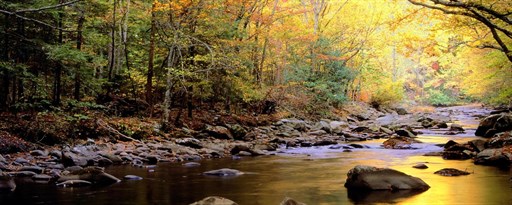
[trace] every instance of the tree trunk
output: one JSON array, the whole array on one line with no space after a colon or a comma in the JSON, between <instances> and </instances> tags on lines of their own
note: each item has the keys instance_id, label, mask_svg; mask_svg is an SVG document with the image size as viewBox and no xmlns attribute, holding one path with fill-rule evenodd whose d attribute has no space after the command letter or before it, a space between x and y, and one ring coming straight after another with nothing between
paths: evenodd
<instances>
[{"instance_id":1,"label":"tree trunk","mask_svg":"<svg viewBox=\"0 0 512 205\"><path fill-rule=\"evenodd\" d=\"M111 35L111 39L110 52L109 50L110 55L108 71L108 82L112 82L112 75L115 64L116 52L116 45L115 41L116 29L116 18L117 6L118 0L114 0L113 5L113 12L112 16L113 20L112 19ZM109 95L111 91L111 85L108 85L107 90L107 95Z\"/></svg>"},{"instance_id":2,"label":"tree trunk","mask_svg":"<svg viewBox=\"0 0 512 205\"><path fill-rule=\"evenodd\" d=\"M154 56L155 44L156 24L156 17L154 11L156 9L156 5L157 4L153 3L151 14L151 21L150 42L149 49L148 70L147 74L146 91L146 100L150 106L152 111L153 104L152 99L152 94L153 84L152 84L154 72Z\"/></svg>"},{"instance_id":3,"label":"tree trunk","mask_svg":"<svg viewBox=\"0 0 512 205\"><path fill-rule=\"evenodd\" d=\"M79 64L76 69L75 73L75 77L74 96L75 100L80 101L81 99L80 95L81 81L81 65ZM83 24L85 20L83 11L82 10L78 21L77 30L77 37L76 46L77 50L81 50L82 45L83 41L82 31L83 27Z\"/></svg>"},{"instance_id":4,"label":"tree trunk","mask_svg":"<svg viewBox=\"0 0 512 205\"><path fill-rule=\"evenodd\" d=\"M8 105L8 97L10 80L9 75L9 70L5 69L1 74L2 74L2 84L0 90L0 110L6 110L6 109ZM5 14L4 29L4 37L2 57L1 57L3 61L8 61L9 55L8 57L9 51L9 39L8 30L10 26L10 19L8 14Z\"/></svg>"},{"instance_id":5,"label":"tree trunk","mask_svg":"<svg viewBox=\"0 0 512 205\"><path fill-rule=\"evenodd\" d=\"M193 88L194 87L190 86L187 91L187 106L188 112L188 116L191 120L193 117Z\"/></svg>"},{"instance_id":6,"label":"tree trunk","mask_svg":"<svg viewBox=\"0 0 512 205\"><path fill-rule=\"evenodd\" d=\"M62 66L60 62L57 62L57 64L55 68L54 87L53 98L53 106L57 106L61 104L61 93L62 88L61 84L62 72ZM62 9L60 9L58 16L58 28L62 28L63 24L63 14L64 16ZM58 34L58 44L62 46L63 40L63 31L59 29ZM60 0L59 3L63 3L63 0Z\"/></svg>"}]
</instances>

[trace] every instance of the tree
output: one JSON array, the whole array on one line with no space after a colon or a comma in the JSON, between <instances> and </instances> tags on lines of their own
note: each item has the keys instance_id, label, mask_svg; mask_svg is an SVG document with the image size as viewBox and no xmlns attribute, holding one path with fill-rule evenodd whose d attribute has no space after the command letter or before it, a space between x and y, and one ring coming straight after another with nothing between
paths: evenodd
<instances>
[{"instance_id":1,"label":"tree","mask_svg":"<svg viewBox=\"0 0 512 205\"><path fill-rule=\"evenodd\" d=\"M446 0L407 0L413 4L440 11L445 14L463 16L477 21L489 29L495 42L496 43L484 42L477 46L483 48L489 48L498 50L505 54L509 61L512 62L512 53L511 49L512 41L512 2L508 1L492 0L478 1L470 0L472 1Z\"/></svg>"}]
</instances>

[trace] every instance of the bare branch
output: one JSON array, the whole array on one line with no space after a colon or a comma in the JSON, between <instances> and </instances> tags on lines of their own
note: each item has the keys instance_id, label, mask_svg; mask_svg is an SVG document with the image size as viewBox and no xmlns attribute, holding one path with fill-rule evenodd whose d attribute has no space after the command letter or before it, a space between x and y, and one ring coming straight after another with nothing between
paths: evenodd
<instances>
[{"instance_id":1,"label":"bare branch","mask_svg":"<svg viewBox=\"0 0 512 205\"><path fill-rule=\"evenodd\" d=\"M55 5L52 5L44 7L33 9L28 9L15 11L14 13L20 13L33 12L37 12L45 10L57 8L62 7L76 3L81 1L83 0L74 0L72 1L63 3Z\"/></svg>"},{"instance_id":2,"label":"bare branch","mask_svg":"<svg viewBox=\"0 0 512 205\"><path fill-rule=\"evenodd\" d=\"M39 20L22 16L16 13L3 10L0 10L0 13L5 13L3 14L11 15L24 20L30 21L46 26L54 29L63 31L64 32L75 32L75 30L68 30L63 28L57 27Z\"/></svg>"}]
</instances>

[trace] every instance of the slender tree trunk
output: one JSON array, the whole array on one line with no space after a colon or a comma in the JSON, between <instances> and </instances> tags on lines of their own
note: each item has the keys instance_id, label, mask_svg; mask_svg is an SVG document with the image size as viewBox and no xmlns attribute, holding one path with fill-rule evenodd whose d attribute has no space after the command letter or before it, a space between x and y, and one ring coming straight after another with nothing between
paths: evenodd
<instances>
[{"instance_id":1,"label":"slender tree trunk","mask_svg":"<svg viewBox=\"0 0 512 205\"><path fill-rule=\"evenodd\" d=\"M81 81L81 65L79 64L76 69L75 74L75 75L74 96L75 100L80 101L81 99L80 95ZM81 49L83 42L83 38L82 34L83 24L85 20L83 11L81 11L80 16L78 21L77 30L77 37L76 46L77 50L81 50Z\"/></svg>"},{"instance_id":2,"label":"slender tree trunk","mask_svg":"<svg viewBox=\"0 0 512 205\"><path fill-rule=\"evenodd\" d=\"M2 74L2 84L0 90L0 110L6 110L8 105L8 97L10 80L9 76L9 72L8 70L4 70L1 74ZM4 61L8 61L9 56L9 35L8 35L10 24L10 16L7 14L5 14L4 29L4 40L3 45L2 60Z\"/></svg>"},{"instance_id":3,"label":"slender tree trunk","mask_svg":"<svg viewBox=\"0 0 512 205\"><path fill-rule=\"evenodd\" d=\"M193 88L194 87L190 86L189 87L187 90L187 106L188 112L188 116L191 120L193 117Z\"/></svg>"},{"instance_id":4,"label":"slender tree trunk","mask_svg":"<svg viewBox=\"0 0 512 205\"><path fill-rule=\"evenodd\" d=\"M118 0L114 0L113 5L112 23L111 32L111 39L110 52L109 50L110 56L110 60L108 70L108 82L112 82L112 75L115 64L116 52L116 45L115 41L116 29L116 16L117 10ZM109 95L111 91L111 85L108 85L107 90L107 95Z\"/></svg>"},{"instance_id":5,"label":"slender tree trunk","mask_svg":"<svg viewBox=\"0 0 512 205\"><path fill-rule=\"evenodd\" d=\"M61 92L62 88L61 84L62 72L62 64L58 61L57 64L55 68L54 89L53 95L53 106L57 106L61 104ZM58 27L62 29L63 23L63 16L64 16L62 8L61 8L59 13L58 16ZM63 31L59 29L58 34L58 44L62 46L63 40ZM63 3L63 0L60 0L59 3Z\"/></svg>"},{"instance_id":6,"label":"slender tree trunk","mask_svg":"<svg viewBox=\"0 0 512 205\"><path fill-rule=\"evenodd\" d=\"M0 110L7 110L8 104L8 96L10 84L10 77L6 70L5 72L2 76L2 83L0 97Z\"/></svg>"},{"instance_id":7,"label":"slender tree trunk","mask_svg":"<svg viewBox=\"0 0 512 205\"><path fill-rule=\"evenodd\" d=\"M267 34L266 34L262 50L261 60L259 66L257 73L258 71L259 75L259 78L257 83L259 87L261 87L262 81L263 70L266 57L268 41L269 41L269 30L267 30ZM279 1L280 0L275 0L271 14L270 19L272 20L277 8Z\"/></svg>"},{"instance_id":8,"label":"slender tree trunk","mask_svg":"<svg viewBox=\"0 0 512 205\"><path fill-rule=\"evenodd\" d=\"M153 3L151 14L151 21L150 42L149 48L148 69L147 75L146 90L146 100L150 106L152 111L152 108L153 104L152 99L152 94L153 84L152 84L154 72L154 56L155 44L156 24L156 17L154 11L156 9L156 5L157 4Z\"/></svg>"}]
</instances>

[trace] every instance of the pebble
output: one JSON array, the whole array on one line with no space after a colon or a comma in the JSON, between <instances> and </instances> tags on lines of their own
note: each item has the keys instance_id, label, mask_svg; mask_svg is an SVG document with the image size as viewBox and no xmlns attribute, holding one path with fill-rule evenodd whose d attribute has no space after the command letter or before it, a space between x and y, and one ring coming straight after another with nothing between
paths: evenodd
<instances>
[{"instance_id":1,"label":"pebble","mask_svg":"<svg viewBox=\"0 0 512 205\"><path fill-rule=\"evenodd\" d=\"M139 176L133 175L127 175L123 177L124 179L129 180L142 180L143 178Z\"/></svg>"}]
</instances>

